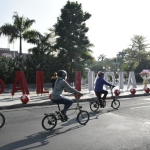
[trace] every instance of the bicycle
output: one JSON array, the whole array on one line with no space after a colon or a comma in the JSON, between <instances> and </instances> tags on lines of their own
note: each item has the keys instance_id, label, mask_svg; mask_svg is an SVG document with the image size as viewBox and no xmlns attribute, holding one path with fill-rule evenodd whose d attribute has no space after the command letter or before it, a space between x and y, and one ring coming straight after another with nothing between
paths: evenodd
<instances>
[{"instance_id":1,"label":"bicycle","mask_svg":"<svg viewBox=\"0 0 150 150\"><path fill-rule=\"evenodd\" d=\"M5 118L3 114L1 112L0 114L0 128L2 128L4 126L5 122Z\"/></svg>"},{"instance_id":2,"label":"bicycle","mask_svg":"<svg viewBox=\"0 0 150 150\"><path fill-rule=\"evenodd\" d=\"M113 95L113 90L112 89L114 88L110 88L111 94L110 100L111 99L113 99L111 103L111 107L115 109L118 109L120 106L120 102L121 101L117 100L117 97ZM90 102L90 109L94 112L95 112L100 108L100 104L99 100L94 101ZM103 108L106 106L106 100L102 100Z\"/></svg>"},{"instance_id":3,"label":"bicycle","mask_svg":"<svg viewBox=\"0 0 150 150\"><path fill-rule=\"evenodd\" d=\"M43 115L45 115L43 119L42 120L42 127L46 130L52 130L57 125L57 121L60 120L62 121L60 122L66 122L68 119L64 117L61 113L60 107L58 103L57 105L58 107L58 111L55 111L55 113L49 113L51 114L46 113ZM90 117L88 112L84 110L82 110L82 106L79 105L79 100L80 96L79 95L75 95L77 102L77 106L74 108L68 110L70 110L74 109L76 113L78 109L79 113L78 112L77 117L76 121L77 120L79 124L83 125L87 125L85 124L89 121L89 117Z\"/></svg>"}]
</instances>

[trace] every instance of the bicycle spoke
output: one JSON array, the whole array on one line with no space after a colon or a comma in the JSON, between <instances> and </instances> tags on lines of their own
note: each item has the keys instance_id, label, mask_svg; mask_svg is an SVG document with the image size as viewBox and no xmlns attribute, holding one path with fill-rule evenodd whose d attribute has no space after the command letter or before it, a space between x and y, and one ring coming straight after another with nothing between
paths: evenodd
<instances>
[{"instance_id":1,"label":"bicycle spoke","mask_svg":"<svg viewBox=\"0 0 150 150\"><path fill-rule=\"evenodd\" d=\"M42 123L42 127L46 130L51 130L56 126L57 122L57 120L55 116L53 115L47 115L43 118Z\"/></svg>"},{"instance_id":2,"label":"bicycle spoke","mask_svg":"<svg viewBox=\"0 0 150 150\"><path fill-rule=\"evenodd\" d=\"M78 122L82 125L86 125L86 124L89 120L89 113L87 111L81 110L83 111L80 111L77 117Z\"/></svg>"}]
</instances>

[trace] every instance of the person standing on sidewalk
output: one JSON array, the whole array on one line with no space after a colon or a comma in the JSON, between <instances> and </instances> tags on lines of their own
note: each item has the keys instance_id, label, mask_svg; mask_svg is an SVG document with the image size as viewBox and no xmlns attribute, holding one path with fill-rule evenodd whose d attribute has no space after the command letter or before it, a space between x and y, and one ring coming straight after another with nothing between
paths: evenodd
<instances>
[{"instance_id":1,"label":"person standing on sidewalk","mask_svg":"<svg viewBox=\"0 0 150 150\"><path fill-rule=\"evenodd\" d=\"M104 107L102 101L103 100L105 100L108 93L108 91L103 89L103 86L106 85L110 86L111 88L111 86L114 87L116 86L112 85L106 81L104 79L104 73L100 71L99 71L97 75L98 77L96 80L95 87L94 92L95 90L96 96L97 96L100 103L100 106L103 107ZM104 94L102 98L101 100L101 94Z\"/></svg>"},{"instance_id":2,"label":"person standing on sidewalk","mask_svg":"<svg viewBox=\"0 0 150 150\"><path fill-rule=\"evenodd\" d=\"M64 89L68 92L77 94L82 96L83 94L78 91L70 86L66 81L67 76L67 72L64 70L60 70L57 72L57 76L58 76L56 81L54 89L51 95L52 96L51 99L54 103L59 104L64 104L64 108L61 112L62 114L65 118L68 118L66 114L67 111L71 105L72 105L73 101L69 99L62 96L62 91L63 93Z\"/></svg>"},{"instance_id":3,"label":"person standing on sidewalk","mask_svg":"<svg viewBox=\"0 0 150 150\"><path fill-rule=\"evenodd\" d=\"M57 77L57 73L55 71L54 74L51 78L52 88L53 90L54 88Z\"/></svg>"}]
</instances>

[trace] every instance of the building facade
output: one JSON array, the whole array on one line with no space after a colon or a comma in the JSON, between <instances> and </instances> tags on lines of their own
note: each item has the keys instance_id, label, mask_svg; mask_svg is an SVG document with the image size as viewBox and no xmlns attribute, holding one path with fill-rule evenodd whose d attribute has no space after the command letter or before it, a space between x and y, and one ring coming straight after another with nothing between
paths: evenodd
<instances>
[{"instance_id":1,"label":"building facade","mask_svg":"<svg viewBox=\"0 0 150 150\"><path fill-rule=\"evenodd\" d=\"M14 58L18 56L19 56L19 55L18 51L10 51L10 48L0 48L0 57L7 57ZM25 53L23 53L23 55L28 55Z\"/></svg>"}]
</instances>

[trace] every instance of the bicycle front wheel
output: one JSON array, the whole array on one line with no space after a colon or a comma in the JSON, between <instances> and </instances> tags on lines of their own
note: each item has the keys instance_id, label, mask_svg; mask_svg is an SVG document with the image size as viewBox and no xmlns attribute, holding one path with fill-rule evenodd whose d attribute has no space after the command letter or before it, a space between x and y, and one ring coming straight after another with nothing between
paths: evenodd
<instances>
[{"instance_id":1,"label":"bicycle front wheel","mask_svg":"<svg viewBox=\"0 0 150 150\"><path fill-rule=\"evenodd\" d=\"M118 109L120 106L120 101L118 100L113 100L111 104L111 107L115 108L113 109Z\"/></svg>"},{"instance_id":2,"label":"bicycle front wheel","mask_svg":"<svg viewBox=\"0 0 150 150\"><path fill-rule=\"evenodd\" d=\"M86 111L82 110L78 113L77 117L77 121L82 125L86 125L86 124L89 120L89 113Z\"/></svg>"},{"instance_id":3,"label":"bicycle front wheel","mask_svg":"<svg viewBox=\"0 0 150 150\"><path fill-rule=\"evenodd\" d=\"M2 128L3 127L5 123L5 119L4 115L0 113L0 128Z\"/></svg>"},{"instance_id":4,"label":"bicycle front wheel","mask_svg":"<svg viewBox=\"0 0 150 150\"><path fill-rule=\"evenodd\" d=\"M94 101L90 103L90 107L91 111L96 112L99 108L100 106L98 101Z\"/></svg>"},{"instance_id":5,"label":"bicycle front wheel","mask_svg":"<svg viewBox=\"0 0 150 150\"><path fill-rule=\"evenodd\" d=\"M47 115L43 118L42 123L42 127L46 130L51 130L56 126L57 122L57 118L53 115L49 114L51 115Z\"/></svg>"}]
</instances>

